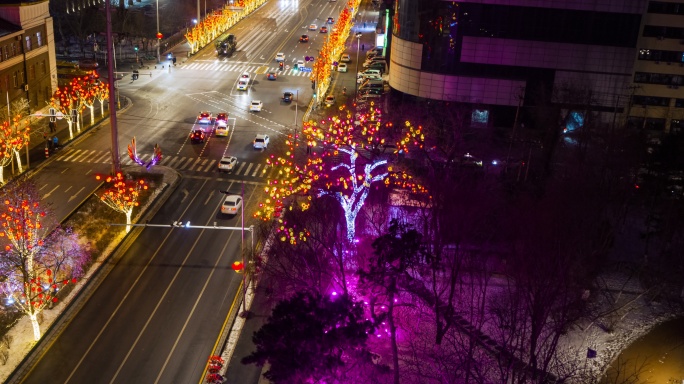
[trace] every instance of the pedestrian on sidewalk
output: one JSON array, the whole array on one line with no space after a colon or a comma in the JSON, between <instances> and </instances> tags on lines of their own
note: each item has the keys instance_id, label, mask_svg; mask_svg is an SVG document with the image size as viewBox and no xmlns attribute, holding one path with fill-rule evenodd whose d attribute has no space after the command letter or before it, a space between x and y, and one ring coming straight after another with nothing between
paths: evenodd
<instances>
[{"instance_id":1,"label":"pedestrian on sidewalk","mask_svg":"<svg viewBox=\"0 0 684 384\"><path fill-rule=\"evenodd\" d=\"M49 123L49 128L51 133L54 132L56 132L56 123L51 121Z\"/></svg>"},{"instance_id":2,"label":"pedestrian on sidewalk","mask_svg":"<svg viewBox=\"0 0 684 384\"><path fill-rule=\"evenodd\" d=\"M57 136L53 136L52 141L52 142L54 149L57 149L58 145L58 138Z\"/></svg>"}]
</instances>

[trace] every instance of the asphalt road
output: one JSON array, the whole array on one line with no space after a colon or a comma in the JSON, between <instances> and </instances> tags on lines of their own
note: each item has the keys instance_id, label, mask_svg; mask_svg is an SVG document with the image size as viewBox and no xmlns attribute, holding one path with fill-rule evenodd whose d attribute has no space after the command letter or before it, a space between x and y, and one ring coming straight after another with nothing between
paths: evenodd
<instances>
[{"instance_id":1,"label":"asphalt road","mask_svg":"<svg viewBox=\"0 0 684 384\"><path fill-rule=\"evenodd\" d=\"M164 155L162 164L178 170L184 176L181 185L150 222L165 224L180 220L202 225L239 226L239 217L224 217L219 211L224 189L238 194L244 187L246 216L250 218L272 168L265 167L266 157L275 152L294 125L296 113L302 113L312 96L308 74L286 70L274 81L265 80L267 70L276 68L275 53L284 51L287 63L311 55L321 46L325 34L305 31L310 23L322 25L329 16L336 17L343 5L320 0L300 2L269 2L230 31L238 37L238 52L229 58L216 58L211 46L196 55L182 66L163 71L159 69L142 70L139 81L120 81L120 91L133 100L133 106L119 117L119 153L125 167L135 167L126 155L126 145L136 136L139 156L147 160L154 144L159 144ZM171 383L198 383L239 285L240 277L229 266L240 257L240 232L178 228L145 228L115 266L80 312L53 341L22 382L29 383ZM63 217L96 188L95 173L107 173L111 167L109 127L104 126L90 132L87 137L58 152L37 171L35 180L45 200L54 204L57 217ZM231 129L227 137L216 137L212 129L207 128L208 138L204 143L192 144L189 139L198 111L229 112L231 119ZM222 175L217 172L216 162L225 154L239 157L239 164L234 172ZM271 135L271 145L264 151L254 151L252 141L256 133ZM250 88L244 92L236 89L237 78L245 70L251 74ZM299 92L299 99L291 104L281 103L283 91ZM248 106L252 99L262 100L265 108L260 112L248 112ZM305 32L311 36L309 43L298 43L299 36Z\"/></svg>"}]
</instances>

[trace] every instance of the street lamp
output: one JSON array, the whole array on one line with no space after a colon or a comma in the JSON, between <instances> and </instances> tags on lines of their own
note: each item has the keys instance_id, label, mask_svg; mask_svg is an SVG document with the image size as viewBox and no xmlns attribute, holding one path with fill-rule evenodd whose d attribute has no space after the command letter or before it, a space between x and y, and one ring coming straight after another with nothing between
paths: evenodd
<instances>
[{"instance_id":1,"label":"street lamp","mask_svg":"<svg viewBox=\"0 0 684 384\"><path fill-rule=\"evenodd\" d=\"M157 57L158 61L156 62L160 63L161 62L160 57L160 48L161 40L159 37L160 33L159 26L159 9L158 5L159 1L157 0L156 1L156 13L157 33Z\"/></svg>"},{"instance_id":2,"label":"street lamp","mask_svg":"<svg viewBox=\"0 0 684 384\"><path fill-rule=\"evenodd\" d=\"M355 84L355 90L354 97L356 97L358 90L358 81L359 61L359 60L360 39L362 35L361 33L356 33L355 37L357 38L357 45L356 66L356 76L354 80Z\"/></svg>"}]
</instances>

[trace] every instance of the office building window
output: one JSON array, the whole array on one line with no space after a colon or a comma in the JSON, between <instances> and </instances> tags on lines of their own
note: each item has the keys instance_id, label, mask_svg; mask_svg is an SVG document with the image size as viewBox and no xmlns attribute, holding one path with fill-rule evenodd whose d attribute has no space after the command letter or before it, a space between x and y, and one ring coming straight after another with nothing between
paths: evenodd
<instances>
[{"instance_id":1,"label":"office building window","mask_svg":"<svg viewBox=\"0 0 684 384\"><path fill-rule=\"evenodd\" d=\"M644 26L643 37L653 37L661 39L684 39L684 28L670 27L662 26L646 25Z\"/></svg>"},{"instance_id":2,"label":"office building window","mask_svg":"<svg viewBox=\"0 0 684 384\"><path fill-rule=\"evenodd\" d=\"M639 72L635 72L634 83L660 84L665 85L684 85L684 77L680 75L674 75L657 73Z\"/></svg>"},{"instance_id":3,"label":"office building window","mask_svg":"<svg viewBox=\"0 0 684 384\"><path fill-rule=\"evenodd\" d=\"M19 86L18 74L19 73L15 72L13 74L13 83L15 88L18 88Z\"/></svg>"},{"instance_id":4,"label":"office building window","mask_svg":"<svg viewBox=\"0 0 684 384\"><path fill-rule=\"evenodd\" d=\"M10 45L10 57L13 57L17 55L17 46L15 42L12 42Z\"/></svg>"},{"instance_id":5,"label":"office building window","mask_svg":"<svg viewBox=\"0 0 684 384\"><path fill-rule=\"evenodd\" d=\"M652 61L673 62L677 62L681 63L684 62L684 52L682 51L652 50L654 49L640 49L638 53L638 59L641 60Z\"/></svg>"},{"instance_id":6,"label":"office building window","mask_svg":"<svg viewBox=\"0 0 684 384\"><path fill-rule=\"evenodd\" d=\"M26 50L29 51L32 49L31 41L31 37L30 36L26 36L25 38L26 44Z\"/></svg>"},{"instance_id":7,"label":"office building window","mask_svg":"<svg viewBox=\"0 0 684 384\"><path fill-rule=\"evenodd\" d=\"M35 80L36 76L35 69L35 65L30 65L28 69L29 73L29 81L34 80Z\"/></svg>"},{"instance_id":8,"label":"office building window","mask_svg":"<svg viewBox=\"0 0 684 384\"><path fill-rule=\"evenodd\" d=\"M647 13L680 15L684 15L684 3L673 3L658 1L649 1Z\"/></svg>"},{"instance_id":9,"label":"office building window","mask_svg":"<svg viewBox=\"0 0 684 384\"><path fill-rule=\"evenodd\" d=\"M36 34L37 46L40 47L43 45L42 42L42 37L41 32L37 32Z\"/></svg>"},{"instance_id":10,"label":"office building window","mask_svg":"<svg viewBox=\"0 0 684 384\"><path fill-rule=\"evenodd\" d=\"M647 96L634 95L632 98L632 102L634 105L651 106L661 106L665 107L669 106L670 98L651 96Z\"/></svg>"},{"instance_id":11,"label":"office building window","mask_svg":"<svg viewBox=\"0 0 684 384\"><path fill-rule=\"evenodd\" d=\"M675 99L675 107L678 108L684 108L684 99Z\"/></svg>"}]
</instances>

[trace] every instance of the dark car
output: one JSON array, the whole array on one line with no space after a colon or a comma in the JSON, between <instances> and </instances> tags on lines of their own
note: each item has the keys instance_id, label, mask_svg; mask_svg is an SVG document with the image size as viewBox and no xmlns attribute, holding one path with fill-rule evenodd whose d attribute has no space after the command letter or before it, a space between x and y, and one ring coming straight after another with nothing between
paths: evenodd
<instances>
[{"instance_id":1,"label":"dark car","mask_svg":"<svg viewBox=\"0 0 684 384\"><path fill-rule=\"evenodd\" d=\"M277 78L277 73L274 71L269 71L267 74L267 79L270 80L276 80Z\"/></svg>"},{"instance_id":2,"label":"dark car","mask_svg":"<svg viewBox=\"0 0 684 384\"><path fill-rule=\"evenodd\" d=\"M365 89L359 92L360 96L370 94L381 95L384 93L383 89Z\"/></svg>"},{"instance_id":3,"label":"dark car","mask_svg":"<svg viewBox=\"0 0 684 384\"><path fill-rule=\"evenodd\" d=\"M309 41L309 36L307 35L301 35L300 39L298 40L301 42L305 43Z\"/></svg>"},{"instance_id":4,"label":"dark car","mask_svg":"<svg viewBox=\"0 0 684 384\"><path fill-rule=\"evenodd\" d=\"M320 33L327 33L328 31L327 27L326 26L322 26L320 29Z\"/></svg>"},{"instance_id":5,"label":"dark car","mask_svg":"<svg viewBox=\"0 0 684 384\"><path fill-rule=\"evenodd\" d=\"M327 19L327 23L329 24L333 24L334 23L334 19L332 17L328 17Z\"/></svg>"},{"instance_id":6,"label":"dark car","mask_svg":"<svg viewBox=\"0 0 684 384\"><path fill-rule=\"evenodd\" d=\"M206 135L202 130L193 130L190 135L191 142L196 143L202 143L205 141Z\"/></svg>"},{"instance_id":7,"label":"dark car","mask_svg":"<svg viewBox=\"0 0 684 384\"><path fill-rule=\"evenodd\" d=\"M293 100L294 96L295 95L291 92L284 92L283 97L284 98L282 98L284 102L290 102Z\"/></svg>"}]
</instances>

